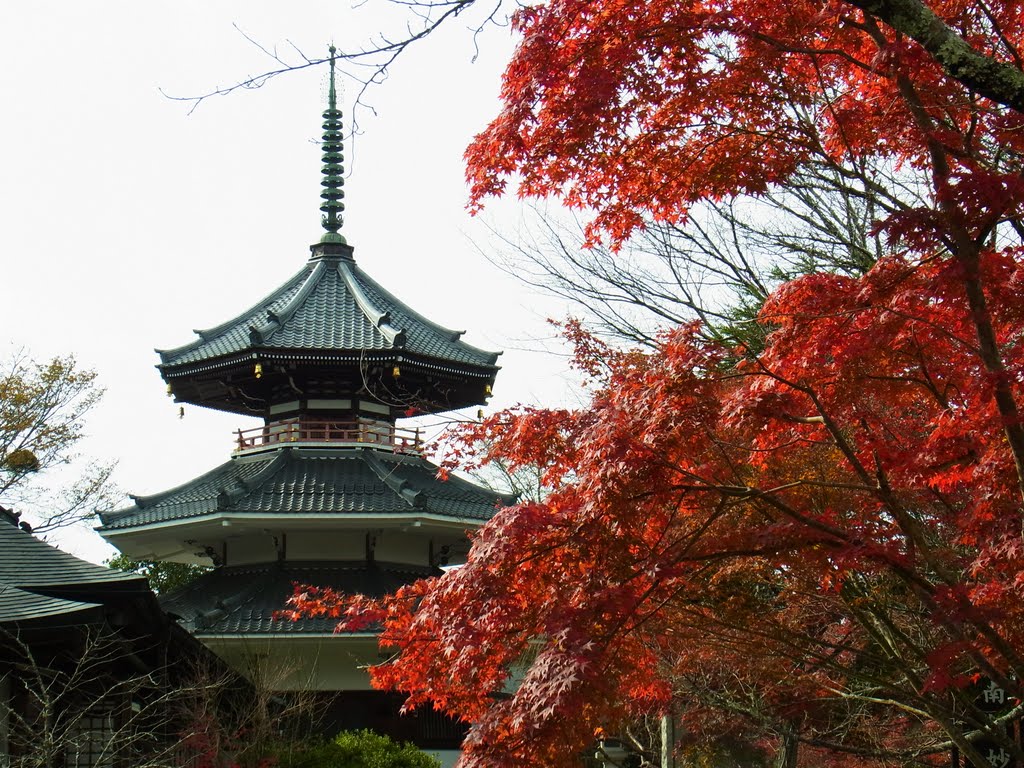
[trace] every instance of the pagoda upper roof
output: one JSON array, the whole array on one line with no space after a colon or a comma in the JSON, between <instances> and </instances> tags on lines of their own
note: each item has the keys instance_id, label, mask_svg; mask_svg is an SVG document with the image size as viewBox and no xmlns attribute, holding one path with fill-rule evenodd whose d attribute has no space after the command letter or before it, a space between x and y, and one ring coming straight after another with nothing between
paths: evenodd
<instances>
[{"instance_id":1,"label":"pagoda upper roof","mask_svg":"<svg viewBox=\"0 0 1024 768\"><path fill-rule=\"evenodd\" d=\"M126 509L99 514L102 525L98 530L104 533L169 522L196 519L216 514L267 515L350 515L359 517L405 514L484 522L493 515L499 503L512 504L513 498L484 488L453 475L446 480L437 478L438 467L420 455L385 452L367 448L316 448L282 447L266 452L238 456L194 480L160 494L132 499L136 502Z\"/></svg>"},{"instance_id":2,"label":"pagoda upper roof","mask_svg":"<svg viewBox=\"0 0 1024 768\"><path fill-rule=\"evenodd\" d=\"M499 355L462 342L462 333L434 323L391 294L356 265L352 248L341 233L344 207L344 134L337 100L333 50L327 110L323 112L321 200L323 235L311 248L312 256L299 272L246 311L215 327L197 331L198 338L184 346L161 350L159 368L175 400L226 411L267 417L283 408L299 413L310 411L383 412L392 420L408 413L436 413L485 403L491 394Z\"/></svg>"},{"instance_id":3,"label":"pagoda upper roof","mask_svg":"<svg viewBox=\"0 0 1024 768\"><path fill-rule=\"evenodd\" d=\"M206 574L160 602L165 610L179 617L182 625L194 634L332 634L337 624L338 618L313 617L294 620L280 616L278 612L285 610L297 584L327 587L345 594L361 594L371 597L382 597L415 580L439 573L438 569L401 564L354 562L286 562L220 567Z\"/></svg>"},{"instance_id":4,"label":"pagoda upper roof","mask_svg":"<svg viewBox=\"0 0 1024 768\"><path fill-rule=\"evenodd\" d=\"M384 353L383 359L409 358L455 373L468 373L493 378L499 353L486 351L460 341L462 333L435 324L391 294L356 265L348 245L320 244L313 247L313 256L298 273L243 313L215 327L196 331L199 339L180 347L160 351L160 371L167 377L208 370L258 358L258 351L275 352L298 359L319 360L373 353Z\"/></svg>"}]
</instances>

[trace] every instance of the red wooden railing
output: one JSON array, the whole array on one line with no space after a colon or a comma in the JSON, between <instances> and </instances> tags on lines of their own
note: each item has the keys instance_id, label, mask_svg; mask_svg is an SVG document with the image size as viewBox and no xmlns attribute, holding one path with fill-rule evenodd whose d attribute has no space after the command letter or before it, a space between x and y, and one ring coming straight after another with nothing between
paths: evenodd
<instances>
[{"instance_id":1,"label":"red wooden railing","mask_svg":"<svg viewBox=\"0 0 1024 768\"><path fill-rule=\"evenodd\" d=\"M387 447L401 453L419 453L422 449L421 429L401 429L389 424L362 419L342 421L334 420L314 420L294 418L270 423L260 427L236 431L236 450L241 451L284 443L300 442L360 444Z\"/></svg>"}]
</instances>

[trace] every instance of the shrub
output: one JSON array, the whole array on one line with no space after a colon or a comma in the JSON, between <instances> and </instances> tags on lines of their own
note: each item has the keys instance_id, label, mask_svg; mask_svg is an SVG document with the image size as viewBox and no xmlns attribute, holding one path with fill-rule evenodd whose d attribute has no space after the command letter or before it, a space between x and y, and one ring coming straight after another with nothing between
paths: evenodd
<instances>
[{"instance_id":1,"label":"shrub","mask_svg":"<svg viewBox=\"0 0 1024 768\"><path fill-rule=\"evenodd\" d=\"M294 751L282 751L278 756L278 765L282 768L440 768L440 761L409 743L398 743L387 737L365 730L340 732L333 741L304 747Z\"/></svg>"}]
</instances>

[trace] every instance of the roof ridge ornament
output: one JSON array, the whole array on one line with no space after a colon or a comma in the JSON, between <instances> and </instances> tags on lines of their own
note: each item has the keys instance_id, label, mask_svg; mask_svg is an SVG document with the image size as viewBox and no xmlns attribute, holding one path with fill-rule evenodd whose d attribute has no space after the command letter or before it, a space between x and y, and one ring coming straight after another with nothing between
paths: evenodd
<instances>
[{"instance_id":1,"label":"roof ridge ornament","mask_svg":"<svg viewBox=\"0 0 1024 768\"><path fill-rule=\"evenodd\" d=\"M326 243L347 244L346 239L339 232L343 224L344 198L344 166L342 122L342 113L337 107L337 100L335 82L335 67L336 49L333 44L329 47L330 59L330 73L328 99L328 109L321 114L324 119L322 139L322 191L320 195L323 201L320 207L322 214L322 226L326 231L319 242Z\"/></svg>"}]
</instances>

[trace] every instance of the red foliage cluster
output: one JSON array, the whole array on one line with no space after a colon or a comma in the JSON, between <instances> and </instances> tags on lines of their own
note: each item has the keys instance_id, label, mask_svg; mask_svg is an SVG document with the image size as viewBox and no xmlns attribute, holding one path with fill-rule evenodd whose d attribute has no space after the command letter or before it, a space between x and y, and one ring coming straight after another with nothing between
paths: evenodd
<instances>
[{"instance_id":1,"label":"red foliage cluster","mask_svg":"<svg viewBox=\"0 0 1024 768\"><path fill-rule=\"evenodd\" d=\"M1003 677L1020 662L1014 649L1024 646L1024 558L1019 487L989 377L979 359L955 261L937 260L915 265L894 256L861 280L815 275L788 285L765 306L762 319L777 327L763 356L733 364L729 350L701 340L692 326L667 334L658 353L607 355L600 345L580 346L582 367L603 371L589 409L501 413L465 431L466 443L491 445L490 459L543 465L552 493L545 501L502 510L476 537L468 565L379 601L312 594L314 611L347 611L346 627L383 626L382 643L402 650L397 660L373 669L375 684L409 692L409 706L431 704L473 722L467 765L510 763L530 757L551 765L568 763L597 727L667 710L687 690L684 717L692 734L740 732L763 722L794 723L822 749L813 762L824 765L840 719L847 750L901 753L942 742L940 715L968 717L970 696L955 696L973 669ZM1024 263L1016 252L986 252L981 266L992 287L987 296L1016 395L1024 369L1024 317L1015 287L1024 276ZM737 712L737 690L756 691L757 713ZM863 708L852 725L851 700ZM887 744L876 743L883 722Z\"/></svg>"},{"instance_id":2,"label":"red foliage cluster","mask_svg":"<svg viewBox=\"0 0 1024 768\"><path fill-rule=\"evenodd\" d=\"M835 163L879 157L912 168L931 168L936 150L948 154L942 193L951 206L962 206L965 222L984 212L975 226L1020 208L1024 189L1018 168L997 168L989 161L997 150L1024 150L1024 115L985 103L945 72L919 45L841 0L796 0L782 4L760 0L551 0L522 9L515 18L522 40L504 76L502 113L473 141L466 155L474 205L505 190L508 178L518 174L520 196L558 196L568 205L598 212L590 233L620 242L647 217L679 221L694 202L762 191L787 179L804 161ZM936 0L927 5L980 54L1020 67L1024 17L1019 1L975 2ZM900 225L931 238L946 231L942 219L930 225L920 213Z\"/></svg>"},{"instance_id":3,"label":"red foliage cluster","mask_svg":"<svg viewBox=\"0 0 1024 768\"><path fill-rule=\"evenodd\" d=\"M241 757L252 744L245 729L238 729L231 733L225 732L224 724L217 715L206 711L200 706L193 716L185 733L181 734L176 756L179 764L187 765L191 768L273 768L279 763L275 756L251 756Z\"/></svg>"},{"instance_id":4,"label":"red foliage cluster","mask_svg":"<svg viewBox=\"0 0 1024 768\"><path fill-rule=\"evenodd\" d=\"M759 320L773 330L761 355L718 346L687 326L666 334L654 354L614 351L570 325L579 367L592 378L592 402L578 411L525 409L495 415L463 434L465 446L483 445L506 466L540 465L551 495L503 510L477 535L467 565L378 601L317 593L298 609L344 613L346 626L381 626L381 642L401 653L372 671L375 684L409 693L409 706L433 705L473 723L462 765L571 765L596 730L675 710L693 739L729 738L768 747L797 738L807 766L942 761L953 742L973 761L983 759L963 735L989 721L968 686L982 674L1015 692L1024 676L1024 433L1019 406L1024 375L1024 163L1024 116L974 94L910 39L845 2L734 0L549 0L522 9L515 20L523 39L505 75L502 112L466 152L475 202L500 192L517 173L522 195L553 195L597 214L590 234L620 243L648 217L683 222L692 203L758 192L786 181L801 164L818 164L838 174L880 163L919 187L913 204L894 196L878 201L886 217L876 225L892 251L861 279L818 273L785 285L765 304ZM929 6L958 38L992 60L1020 67L1024 20L1020 0L937 0Z\"/></svg>"}]
</instances>

